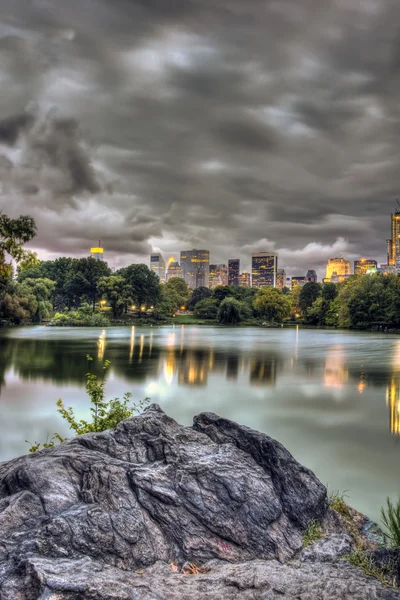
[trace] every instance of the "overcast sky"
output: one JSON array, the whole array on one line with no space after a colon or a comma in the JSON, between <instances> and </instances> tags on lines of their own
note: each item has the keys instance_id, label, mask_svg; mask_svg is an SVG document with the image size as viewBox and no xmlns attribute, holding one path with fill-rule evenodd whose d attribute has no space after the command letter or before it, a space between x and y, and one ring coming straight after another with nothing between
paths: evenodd
<instances>
[{"instance_id":1,"label":"overcast sky","mask_svg":"<svg viewBox=\"0 0 400 600\"><path fill-rule=\"evenodd\" d=\"M212 262L227 262L229 257L241 257L243 268L249 268L251 251L278 250L280 265L291 275L299 275L314 267L322 277L327 258L342 255L352 260L363 254L385 262L386 240L390 235L390 214L400 193L399 143L400 139L400 0L98 0L0 0L0 207L11 216L30 214L37 220L38 236L32 245L42 259L64 255L87 256L89 247L101 240L109 263L116 268L134 262L148 262L151 250L177 256L181 248L210 248Z\"/></svg>"}]
</instances>

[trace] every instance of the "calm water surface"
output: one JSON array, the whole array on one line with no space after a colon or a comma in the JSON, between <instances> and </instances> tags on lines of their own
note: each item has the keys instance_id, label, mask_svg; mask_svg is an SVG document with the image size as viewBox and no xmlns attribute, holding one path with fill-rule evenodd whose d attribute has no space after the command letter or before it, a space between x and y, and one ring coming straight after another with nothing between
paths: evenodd
<instances>
[{"instance_id":1,"label":"calm water surface","mask_svg":"<svg viewBox=\"0 0 400 600\"><path fill-rule=\"evenodd\" d=\"M398 497L400 488L400 337L376 334L287 329L267 330L184 326L155 328L56 329L41 327L7 329L0 332L0 462L28 451L24 439L41 441L56 431L67 436L68 430L56 411L55 402L60 397L82 418L89 417L89 405L84 390L87 354L94 356L93 369L99 373L104 358L112 361L107 389L109 397L119 396L130 390L137 401L148 396L182 424L191 424L193 416L204 411L212 411L267 433L282 442L300 462L310 467L331 490L348 490L349 503L375 519L379 519L379 509L387 496Z\"/></svg>"}]
</instances>

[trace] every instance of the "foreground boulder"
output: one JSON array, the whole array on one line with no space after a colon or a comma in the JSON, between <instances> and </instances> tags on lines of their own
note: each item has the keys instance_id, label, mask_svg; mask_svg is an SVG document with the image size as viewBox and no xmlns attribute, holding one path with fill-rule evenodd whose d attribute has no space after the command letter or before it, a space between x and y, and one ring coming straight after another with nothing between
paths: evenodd
<instances>
[{"instance_id":1,"label":"foreground boulder","mask_svg":"<svg viewBox=\"0 0 400 600\"><path fill-rule=\"evenodd\" d=\"M0 599L5 600L101 600L112 599L159 600L193 598L306 599L329 598L392 599L400 597L345 562L327 558L337 546L343 554L343 543L336 541L325 545L311 560L300 553L304 531L311 520L325 520L328 509L326 490L311 471L299 465L283 446L265 435L208 413L196 417L192 428L180 426L155 404L138 416L124 421L114 431L79 436L57 447L0 464ZM343 583L339 588L333 583L339 576Z\"/></svg>"}]
</instances>

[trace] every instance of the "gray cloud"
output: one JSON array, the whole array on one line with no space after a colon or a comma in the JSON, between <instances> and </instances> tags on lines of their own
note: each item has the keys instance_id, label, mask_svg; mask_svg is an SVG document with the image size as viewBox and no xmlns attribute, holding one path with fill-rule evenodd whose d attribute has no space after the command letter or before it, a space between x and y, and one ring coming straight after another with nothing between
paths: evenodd
<instances>
[{"instance_id":1,"label":"gray cloud","mask_svg":"<svg viewBox=\"0 0 400 600\"><path fill-rule=\"evenodd\" d=\"M332 0L317 4L312 0L250 0L178 1L146 0L93 0L92 4L74 0L28 5L22 0L3 0L0 48L2 94L0 98L0 166L2 181L0 208L34 215L40 229L34 245L43 256L70 253L82 256L95 241L101 238L111 264L121 265L134 260L147 261L152 246L174 255L183 246L209 246L214 262L226 262L230 255L240 256L244 266L249 266L249 252L267 245L280 251L282 265L297 274L316 266L322 276L324 263L330 252L372 256L384 262L390 215L400 186L397 161L400 134L399 82L397 76L400 52L399 23L400 5L394 0Z\"/></svg>"}]
</instances>

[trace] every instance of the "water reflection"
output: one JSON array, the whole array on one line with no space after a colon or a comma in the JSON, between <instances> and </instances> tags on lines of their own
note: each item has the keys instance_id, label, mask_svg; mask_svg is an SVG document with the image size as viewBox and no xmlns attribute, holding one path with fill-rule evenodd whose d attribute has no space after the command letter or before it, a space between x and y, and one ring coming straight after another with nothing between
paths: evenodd
<instances>
[{"instance_id":1,"label":"water reflection","mask_svg":"<svg viewBox=\"0 0 400 600\"><path fill-rule=\"evenodd\" d=\"M88 366L86 354L98 357L89 366L96 375L102 374L102 365L105 359L111 360L111 370L119 380L164 388L172 390L173 386L212 387L224 381L229 385L254 388L277 389L283 385L292 385L299 389L311 383L320 387L314 389L314 395L333 394L348 401L374 393L372 387L381 390L380 402L383 408L386 394L387 409L390 419L390 430L395 436L400 436L400 341L391 341L392 357L376 366L373 357L356 363L346 345L335 343L327 344L314 351L303 344L301 329L293 330L290 346L282 348L276 343L272 345L262 343L246 346L237 340L225 345L218 342L218 334L210 340L203 336L195 337L192 330L182 327L167 331L135 329L124 330L123 335L114 335L112 329L100 331L96 337L75 336L35 337L20 339L11 335L0 335L0 395L9 381L49 382L59 385L77 385L83 387Z\"/></svg>"}]
</instances>

